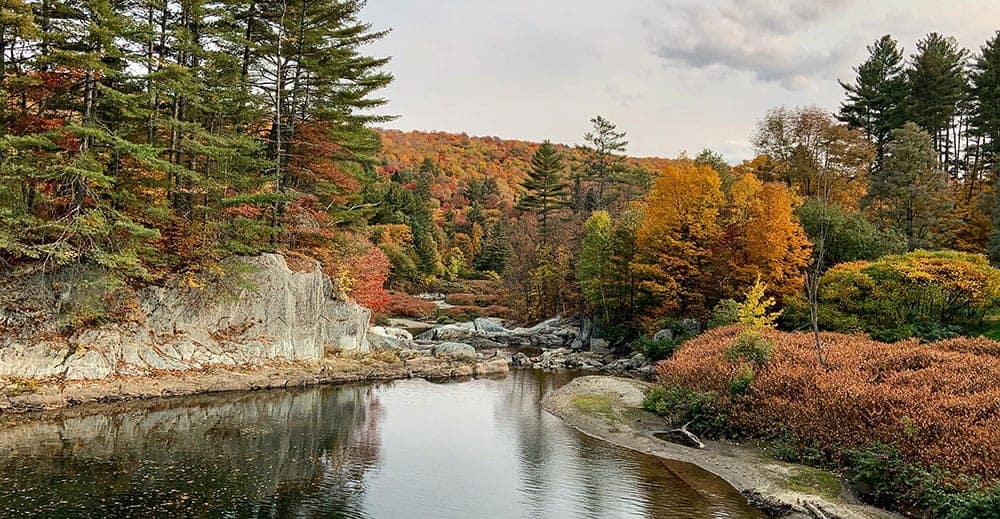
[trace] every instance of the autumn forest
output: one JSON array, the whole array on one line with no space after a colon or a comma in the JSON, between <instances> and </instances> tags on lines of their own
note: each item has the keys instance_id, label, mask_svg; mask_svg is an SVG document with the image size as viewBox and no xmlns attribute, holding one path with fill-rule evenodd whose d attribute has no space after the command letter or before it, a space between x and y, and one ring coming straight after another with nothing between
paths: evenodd
<instances>
[{"instance_id":1,"label":"autumn forest","mask_svg":"<svg viewBox=\"0 0 1000 519\"><path fill-rule=\"evenodd\" d=\"M884 36L867 46L868 57L839 82L844 95L840 107L778 106L760 115L749 141L755 157L735 164L709 148L672 158L634 157L629 152L629 131L603 116L580 113L578 143L530 142L443 132L395 130L380 91L393 81L388 57L369 56L368 46L388 33L361 20L362 0L9 0L0 12L0 270L31 267L47 273L78 269L83 283L102 294L70 315L69 328L88 327L127 318L131 295L145 286L164 285L196 290L242 276L230 259L274 252L319 264L341 297L371 308L376 325L398 316L445 324L487 316L527 325L557 316L585 319L613 351L658 362L659 382L647 396L646 409L690 424L701 435L729 438L764 438L781 443L784 459L849 472L872 504L944 517L986 517L1000 509L1000 440L997 436L1000 320L1000 41L1000 32L973 50L937 32L911 43ZM449 294L447 312L413 296L428 292ZM901 421L883 414L917 402L923 411ZM993 374L974 387L961 382L979 366Z\"/></svg>"}]
</instances>

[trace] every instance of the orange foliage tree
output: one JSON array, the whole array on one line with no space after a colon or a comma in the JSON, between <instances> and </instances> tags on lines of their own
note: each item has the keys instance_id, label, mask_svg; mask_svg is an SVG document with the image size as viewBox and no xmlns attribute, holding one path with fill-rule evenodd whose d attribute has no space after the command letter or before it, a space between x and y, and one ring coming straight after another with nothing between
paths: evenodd
<instances>
[{"instance_id":1,"label":"orange foliage tree","mask_svg":"<svg viewBox=\"0 0 1000 519\"><path fill-rule=\"evenodd\" d=\"M747 172L740 173L724 193L718 173L710 167L689 160L667 164L654 181L653 187L645 201L644 219L638 230L638 257L635 266L653 318L676 313L704 317L718 300L744 292L758 277L772 288L775 295L784 296L796 293L801 285L801 275L808 262L809 246L804 232L793 215L795 198L787 188L779 184L762 182Z\"/></svg>"},{"instance_id":2,"label":"orange foliage tree","mask_svg":"<svg viewBox=\"0 0 1000 519\"><path fill-rule=\"evenodd\" d=\"M704 274L710 270L712 258L711 246L719 239L722 231L718 221L725 200L721 190L721 182L716 172L707 166L685 161L664 168L655 179L652 189L645 201L644 219L637 236L639 258L636 263L636 270L642 280L641 287L648 295L654 315L663 315L674 311L703 313L706 309L705 295L709 290L710 279Z\"/></svg>"}]
</instances>

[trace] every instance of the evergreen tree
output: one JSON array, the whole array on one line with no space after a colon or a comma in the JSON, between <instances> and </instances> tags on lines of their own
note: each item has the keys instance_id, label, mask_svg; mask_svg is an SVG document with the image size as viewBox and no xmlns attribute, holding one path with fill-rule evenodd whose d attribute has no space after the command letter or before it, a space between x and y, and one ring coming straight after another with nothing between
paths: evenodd
<instances>
[{"instance_id":1,"label":"evergreen tree","mask_svg":"<svg viewBox=\"0 0 1000 519\"><path fill-rule=\"evenodd\" d=\"M559 153L550 141L546 140L533 155L531 162L532 168L522 186L525 190L517 205L518 210L535 213L539 217L543 243L549 236L548 218L550 214L568 206L567 196L569 195L567 185L562 179L563 164Z\"/></svg>"},{"instance_id":2,"label":"evergreen tree","mask_svg":"<svg viewBox=\"0 0 1000 519\"><path fill-rule=\"evenodd\" d=\"M959 47L955 39L931 32L917 44L917 53L912 56L910 66L906 71L908 95L906 110L907 120L915 123L929 133L941 164L952 173L958 175L957 164L960 150L956 149L959 139L952 135L955 119L966 96L968 84L965 69L968 51Z\"/></svg>"},{"instance_id":3,"label":"evergreen tree","mask_svg":"<svg viewBox=\"0 0 1000 519\"><path fill-rule=\"evenodd\" d=\"M838 118L852 127L864 130L869 141L875 145L875 158L871 167L876 168L881 165L884 154L884 146L891 130L901 127L905 121L904 105L906 97L906 78L903 71L903 54L896 41L890 35L886 35L867 47L870 55L867 60L855 69L857 75L854 84L839 82L846 93L847 99L841 106Z\"/></svg>"},{"instance_id":4,"label":"evergreen tree","mask_svg":"<svg viewBox=\"0 0 1000 519\"><path fill-rule=\"evenodd\" d=\"M386 119L374 110L385 102L374 93L392 79L381 69L387 59L368 57L360 50L385 34L358 20L362 0L56 0L5 2L0 13L0 120L0 254L6 260L46 259L47 265L77 262L95 264L129 275L141 275L148 266L172 268L235 253L254 253L288 244L304 231L328 241L335 237L334 226L355 224L371 210L371 204L360 204L361 183L374 181L373 164L379 141L367 124Z\"/></svg>"},{"instance_id":5,"label":"evergreen tree","mask_svg":"<svg viewBox=\"0 0 1000 519\"><path fill-rule=\"evenodd\" d=\"M997 174L1000 170L1000 30L982 48L980 54L973 62L970 77L970 96L974 107L970 122L970 132L978 141L977 152L980 169Z\"/></svg>"},{"instance_id":6,"label":"evergreen tree","mask_svg":"<svg viewBox=\"0 0 1000 519\"><path fill-rule=\"evenodd\" d=\"M473 264L476 269L482 271L490 271L498 273L503 273L510 250L506 234L506 228L502 221L498 220L489 226L483 238L482 245L475 258Z\"/></svg>"},{"instance_id":7,"label":"evergreen tree","mask_svg":"<svg viewBox=\"0 0 1000 519\"><path fill-rule=\"evenodd\" d=\"M610 208L614 204L630 197L635 189L643 184L642 171L632 167L626 162L624 154L628 144L625 132L618 131L616 125L598 115L591 120L594 129L583 136L587 144L582 147L585 157L581 169L574 174L573 197L573 208L578 213L587 213ZM622 192L614 192L615 187L624 188Z\"/></svg>"},{"instance_id":8,"label":"evergreen tree","mask_svg":"<svg viewBox=\"0 0 1000 519\"><path fill-rule=\"evenodd\" d=\"M903 128L892 131L887 146L884 164L870 175L868 192L864 202L883 227L896 230L906 238L909 250L940 245L944 243L944 235L948 230L948 214L953 205L949 195L947 175L938 164L932 140L928 133L913 123L906 123Z\"/></svg>"}]
</instances>

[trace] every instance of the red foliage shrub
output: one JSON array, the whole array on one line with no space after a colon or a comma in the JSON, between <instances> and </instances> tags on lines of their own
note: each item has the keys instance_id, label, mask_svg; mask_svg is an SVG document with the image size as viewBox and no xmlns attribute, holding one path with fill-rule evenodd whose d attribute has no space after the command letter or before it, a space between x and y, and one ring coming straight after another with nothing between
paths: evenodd
<instances>
[{"instance_id":1,"label":"red foliage shrub","mask_svg":"<svg viewBox=\"0 0 1000 519\"><path fill-rule=\"evenodd\" d=\"M465 293L456 293L454 294L448 294L445 299L445 303L457 306L472 306L476 305L476 295Z\"/></svg>"},{"instance_id":2,"label":"red foliage shrub","mask_svg":"<svg viewBox=\"0 0 1000 519\"><path fill-rule=\"evenodd\" d=\"M817 445L859 449L878 443L896 446L906 461L938 466L959 473L980 476L989 481L1000 479L1000 355L1000 343L982 338L961 338L923 345L914 340L890 344L873 341L865 337L830 333L821 335L826 368L818 364L815 347L810 334L770 332L766 335L776 343L772 360L757 371L747 396L726 397L728 384L739 368L726 360L725 352L740 334L738 325L710 331L682 346L671 359L657 366L661 381L668 385L682 385L696 390L716 392L731 411L734 428L752 436L773 437L786 434Z\"/></svg>"},{"instance_id":3,"label":"red foliage shrub","mask_svg":"<svg viewBox=\"0 0 1000 519\"><path fill-rule=\"evenodd\" d=\"M437 309L434 303L414 297L404 292L390 291L388 294L389 298L385 306L384 313L393 316L399 316L415 318L425 318L432 317Z\"/></svg>"},{"instance_id":4,"label":"red foliage shrub","mask_svg":"<svg viewBox=\"0 0 1000 519\"><path fill-rule=\"evenodd\" d=\"M389 303L390 297L384 287L389 275L391 265L389 260L380 248L372 246L365 254L353 259L349 268L353 280L350 295L356 302L370 309L375 313L383 312Z\"/></svg>"}]
</instances>

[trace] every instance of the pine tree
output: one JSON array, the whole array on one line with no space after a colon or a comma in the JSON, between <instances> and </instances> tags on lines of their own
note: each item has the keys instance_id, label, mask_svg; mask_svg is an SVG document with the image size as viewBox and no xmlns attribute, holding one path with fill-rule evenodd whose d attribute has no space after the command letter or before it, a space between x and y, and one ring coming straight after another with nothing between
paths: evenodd
<instances>
[{"instance_id":1,"label":"pine tree","mask_svg":"<svg viewBox=\"0 0 1000 519\"><path fill-rule=\"evenodd\" d=\"M546 241L549 235L549 215L569 205L567 198L569 194L567 186L562 177L563 165L561 157L559 153L550 141L546 140L533 155L531 162L532 168L522 186L526 190L516 205L519 210L536 214L540 220L542 241Z\"/></svg>"},{"instance_id":2,"label":"pine tree","mask_svg":"<svg viewBox=\"0 0 1000 519\"><path fill-rule=\"evenodd\" d=\"M634 174L637 172L626 163L624 154L628 144L625 132L618 131L616 125L598 115L591 120L594 129L583 136L588 145L582 146L585 156L582 168L574 173L573 198L574 210L578 213L587 213L610 208L616 201L616 194L611 192L616 185L635 183Z\"/></svg>"},{"instance_id":3,"label":"pine tree","mask_svg":"<svg viewBox=\"0 0 1000 519\"><path fill-rule=\"evenodd\" d=\"M908 95L906 111L907 120L915 123L930 134L940 162L947 170L957 175L959 154L957 138L953 137L951 132L967 92L968 83L965 71L968 50L959 47L956 39L931 32L917 44L917 53L912 56L911 63L906 71Z\"/></svg>"},{"instance_id":4,"label":"pine tree","mask_svg":"<svg viewBox=\"0 0 1000 519\"><path fill-rule=\"evenodd\" d=\"M980 169L995 173L1000 173L1000 30L982 48L980 54L973 62L970 77L970 96L974 107L970 122L970 132L978 141L977 152Z\"/></svg>"},{"instance_id":5,"label":"pine tree","mask_svg":"<svg viewBox=\"0 0 1000 519\"><path fill-rule=\"evenodd\" d=\"M905 236L910 250L941 245L948 230L948 214L953 206L947 186L947 175L938 164L930 135L913 123L908 123L902 128L891 132L884 164L871 175L865 204L884 227L893 229Z\"/></svg>"},{"instance_id":6,"label":"pine tree","mask_svg":"<svg viewBox=\"0 0 1000 519\"><path fill-rule=\"evenodd\" d=\"M875 145L875 158L872 164L873 169L879 167L884 156L884 146L891 130L901 127L905 121L904 105L906 97L906 78L903 71L903 54L896 41L890 35L886 35L867 47L870 55L867 60L855 69L857 75L854 84L839 82L846 93L847 99L841 106L838 118L852 127L864 130L869 141Z\"/></svg>"},{"instance_id":7,"label":"pine tree","mask_svg":"<svg viewBox=\"0 0 1000 519\"><path fill-rule=\"evenodd\" d=\"M506 228L502 221L498 220L489 226L483 238L481 247L474 259L473 265L477 270L484 271L490 271L498 273L503 273L510 250L508 242Z\"/></svg>"}]
</instances>

